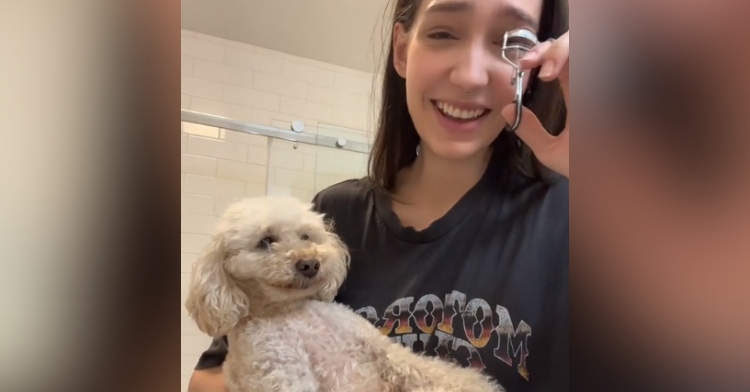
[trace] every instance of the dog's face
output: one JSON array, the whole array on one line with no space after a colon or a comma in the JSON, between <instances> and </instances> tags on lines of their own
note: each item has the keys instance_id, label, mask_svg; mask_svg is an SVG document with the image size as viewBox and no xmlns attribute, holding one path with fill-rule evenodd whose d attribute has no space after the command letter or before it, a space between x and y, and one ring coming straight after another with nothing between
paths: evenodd
<instances>
[{"instance_id":1,"label":"dog's face","mask_svg":"<svg viewBox=\"0 0 750 392\"><path fill-rule=\"evenodd\" d=\"M241 285L257 287L271 301L282 301L308 297L327 287L337 290L343 280L347 269L347 259L342 252L343 246L337 236L328 230L321 215L311 211L310 206L289 198L262 198L243 201L231 206L225 215L221 229L226 254L225 267L227 273Z\"/></svg>"},{"instance_id":2,"label":"dog's face","mask_svg":"<svg viewBox=\"0 0 750 392\"><path fill-rule=\"evenodd\" d=\"M345 277L349 262L349 255L343 243L326 225L321 214L312 211L311 205L303 203L293 198L260 197L246 199L234 204L227 209L218 226L212 242L194 266L186 307L202 331L214 336L223 335L241 319L251 313L250 306L261 307L268 304L310 298L331 302Z\"/></svg>"}]
</instances>

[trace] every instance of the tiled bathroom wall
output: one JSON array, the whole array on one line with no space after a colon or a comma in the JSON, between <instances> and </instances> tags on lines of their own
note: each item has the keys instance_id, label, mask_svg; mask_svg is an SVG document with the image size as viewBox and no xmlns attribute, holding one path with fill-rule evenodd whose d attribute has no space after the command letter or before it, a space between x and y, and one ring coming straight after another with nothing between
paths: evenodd
<instances>
[{"instance_id":1,"label":"tiled bathroom wall","mask_svg":"<svg viewBox=\"0 0 750 392\"><path fill-rule=\"evenodd\" d=\"M344 138L350 141L370 142L374 114L371 88L374 79L371 74L183 30L182 35L182 108L261 125L289 129L293 120L305 122L304 132ZM209 240L217 220L228 204L245 196L269 195L290 195L309 201L321 189L345 179L362 177L366 172L367 154L292 142L196 124L183 122L181 128L181 287L182 343L181 362L182 390L186 391L189 376L200 354L210 344L210 338L198 331L184 309L185 293L192 263Z\"/></svg>"}]
</instances>

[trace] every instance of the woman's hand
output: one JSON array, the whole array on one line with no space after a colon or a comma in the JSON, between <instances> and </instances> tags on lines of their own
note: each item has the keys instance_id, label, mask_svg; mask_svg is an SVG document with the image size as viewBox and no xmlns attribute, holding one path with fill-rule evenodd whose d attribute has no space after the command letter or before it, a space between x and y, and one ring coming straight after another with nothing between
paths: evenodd
<instances>
[{"instance_id":1,"label":"woman's hand","mask_svg":"<svg viewBox=\"0 0 750 392\"><path fill-rule=\"evenodd\" d=\"M539 78L545 81L558 80L562 90L566 107L568 111L565 127L561 134L557 136L552 136L545 130L536 116L527 107L523 108L522 120L516 132L519 137L527 144L542 164L569 179L569 32L567 32L555 41L546 41L539 44L527 54L521 62L521 68L527 70L540 67ZM515 119L515 102L502 110L503 115L508 123L513 123Z\"/></svg>"}]
</instances>

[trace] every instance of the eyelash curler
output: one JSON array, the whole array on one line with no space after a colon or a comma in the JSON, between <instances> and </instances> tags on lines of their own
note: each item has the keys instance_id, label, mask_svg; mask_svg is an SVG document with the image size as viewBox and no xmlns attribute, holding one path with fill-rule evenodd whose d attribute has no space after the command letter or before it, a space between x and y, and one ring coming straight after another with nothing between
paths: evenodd
<instances>
[{"instance_id":1,"label":"eyelash curler","mask_svg":"<svg viewBox=\"0 0 750 392\"><path fill-rule=\"evenodd\" d=\"M501 50L503 59L513 67L514 71L510 82L516 89L515 93L516 113L515 120L513 124L509 126L508 130L512 132L516 130L520 124L522 115L523 99L523 79L526 73L520 69L520 60L539 43L538 38L535 33L528 29L522 28L509 31L505 33Z\"/></svg>"}]
</instances>

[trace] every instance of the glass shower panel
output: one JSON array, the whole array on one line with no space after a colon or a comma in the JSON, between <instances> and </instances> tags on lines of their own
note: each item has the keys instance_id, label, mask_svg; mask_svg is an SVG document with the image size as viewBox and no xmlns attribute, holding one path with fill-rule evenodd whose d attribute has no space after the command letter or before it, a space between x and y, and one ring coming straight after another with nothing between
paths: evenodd
<instances>
[{"instance_id":1,"label":"glass shower panel","mask_svg":"<svg viewBox=\"0 0 750 392\"><path fill-rule=\"evenodd\" d=\"M267 191L270 196L292 196L304 201L311 201L315 194L329 186L345 180L359 178L366 176L368 155L365 153L324 146L304 144L280 139L270 139Z\"/></svg>"},{"instance_id":2,"label":"glass shower panel","mask_svg":"<svg viewBox=\"0 0 750 392\"><path fill-rule=\"evenodd\" d=\"M267 190L269 195L278 196L291 196L310 202L316 193L329 186L345 180L366 176L369 145L366 134L360 131L332 125L321 124L315 129L309 131L316 131L323 145L306 144L277 138L269 138L269 157ZM332 140L343 141L342 146L336 146Z\"/></svg>"},{"instance_id":3,"label":"glass shower panel","mask_svg":"<svg viewBox=\"0 0 750 392\"><path fill-rule=\"evenodd\" d=\"M318 192L330 186L349 179L358 179L364 177L367 173L367 165L368 155L364 153L323 147L319 147L316 163L315 180L315 192Z\"/></svg>"},{"instance_id":4,"label":"glass shower panel","mask_svg":"<svg viewBox=\"0 0 750 392\"><path fill-rule=\"evenodd\" d=\"M329 186L350 179L366 177L370 145L370 141L367 133L349 128L321 123L318 127L318 135L337 139L344 142L343 148L335 148L319 147L316 163L315 190L319 192Z\"/></svg>"},{"instance_id":5,"label":"glass shower panel","mask_svg":"<svg viewBox=\"0 0 750 392\"><path fill-rule=\"evenodd\" d=\"M310 201L315 193L315 182L316 160L319 146L274 138L270 138L267 185L267 194L273 196L292 196L305 201Z\"/></svg>"}]
</instances>

